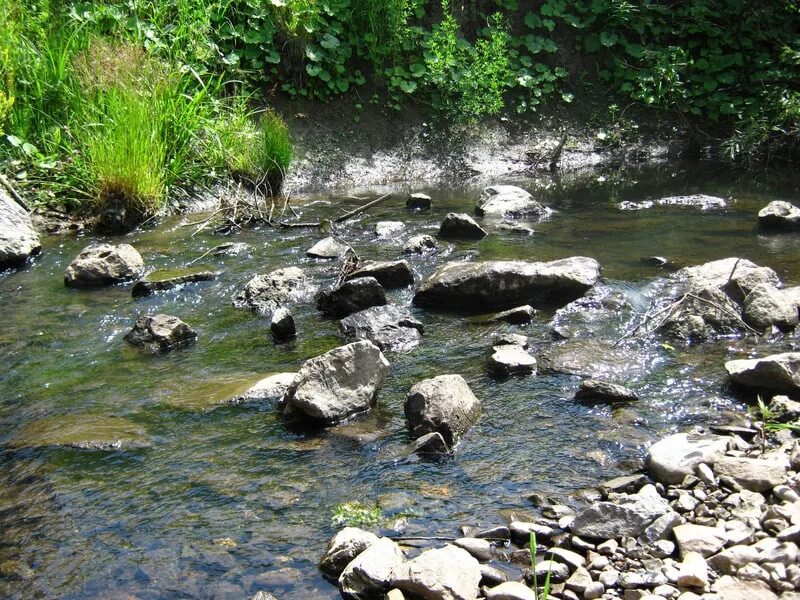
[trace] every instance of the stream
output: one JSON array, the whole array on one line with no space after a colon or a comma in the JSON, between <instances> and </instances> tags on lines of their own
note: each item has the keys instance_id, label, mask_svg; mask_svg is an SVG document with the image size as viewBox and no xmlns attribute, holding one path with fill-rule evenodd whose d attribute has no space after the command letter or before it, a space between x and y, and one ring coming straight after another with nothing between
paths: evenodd
<instances>
[{"instance_id":1,"label":"stream","mask_svg":"<svg viewBox=\"0 0 800 600\"><path fill-rule=\"evenodd\" d=\"M629 338L610 354L592 355L597 344L607 347L630 331L632 315L645 312L669 272L643 259L657 254L682 267L736 255L776 270L786 285L800 285L800 235L760 233L755 214L772 199L797 200L799 176L781 171L758 178L697 163L532 180L496 181L521 185L557 212L527 235L486 225L490 235L478 242L443 242L438 254L409 257L417 283L444 261L505 259L548 260L579 255L596 258L604 268L600 290L624 299L628 308L576 327L574 340L556 340L552 334L552 311L540 311L529 326L487 323L482 318L411 308L426 329L421 345L406 353L387 353L392 369L374 410L341 425L302 434L283 427L271 406L229 406L224 401L271 372L296 371L304 360L342 344L336 321L322 318L311 300L293 307L298 340L277 346L270 337L268 320L231 305L231 298L254 275L299 265L323 286L336 280L340 264L306 257L305 250L324 235L317 230L256 227L225 236L192 226L203 214L173 216L153 227L111 241L132 243L141 253L148 269L180 269L222 242L245 242L250 249L237 256L206 256L194 264L221 273L217 279L133 300L130 284L86 291L63 286L64 269L86 244L108 238L45 236L41 256L25 269L0 275L0 295L4 320L0 337L0 563L18 560L32 568L31 578L0 577L0 598L249 598L262 589L284 600L338 598L338 589L321 576L316 565L336 527L331 520L341 503L356 500L379 507L384 534L457 537L459 525L494 525L536 514L529 496L537 492L575 503L571 493L638 468L648 445L666 433L708 423L739 423L747 406L727 389L723 362L756 349L755 340L728 339L689 347L654 335ZM435 232L447 211L472 213L481 188L465 183L450 186L400 185L340 192L371 197L390 191L394 197L335 228L363 259L394 260L408 236ZM453 458L426 462L409 453L402 406L408 389L418 380L446 373L461 373L483 405L484 415L461 441ZM535 355L569 347L588 356L597 370L637 391L641 401L621 408L577 403L573 397L582 376L542 370L537 376L496 380L486 370L493 335L506 332L525 333ZM176 315L199 332L194 346L158 356L145 355L122 340L141 312ZM118 419L134 425L147 447L122 451L77 450L53 442L93 425L115 427ZM723 197L729 206L719 211L667 206L623 212L616 203L697 193ZM294 200L302 221L331 218L364 202L316 194ZM431 212L407 212L403 201L412 190L428 193L435 203ZM373 227L380 220L403 220L406 229L392 238L377 239ZM771 352L795 349L798 339L792 334L771 341ZM390 291L393 302L410 306L413 288Z\"/></svg>"}]
</instances>

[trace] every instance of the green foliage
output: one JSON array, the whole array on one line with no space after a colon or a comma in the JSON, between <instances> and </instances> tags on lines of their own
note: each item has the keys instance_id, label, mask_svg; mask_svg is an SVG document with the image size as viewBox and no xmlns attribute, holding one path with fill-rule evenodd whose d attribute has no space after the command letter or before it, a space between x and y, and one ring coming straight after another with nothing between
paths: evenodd
<instances>
[{"instance_id":1,"label":"green foliage","mask_svg":"<svg viewBox=\"0 0 800 600\"><path fill-rule=\"evenodd\" d=\"M370 506L359 501L351 501L340 504L336 507L332 517L331 522L334 527L340 527L347 526L367 528L377 526L383 519L383 513L379 506Z\"/></svg>"},{"instance_id":2,"label":"green foliage","mask_svg":"<svg viewBox=\"0 0 800 600\"><path fill-rule=\"evenodd\" d=\"M529 539L529 550L531 558L531 571L533 575L534 585L534 590L537 600L548 600L551 590L551 578L552 570L548 569L543 587L540 589L538 583L538 577L536 573L536 555L538 548L535 532L531 531Z\"/></svg>"}]
</instances>

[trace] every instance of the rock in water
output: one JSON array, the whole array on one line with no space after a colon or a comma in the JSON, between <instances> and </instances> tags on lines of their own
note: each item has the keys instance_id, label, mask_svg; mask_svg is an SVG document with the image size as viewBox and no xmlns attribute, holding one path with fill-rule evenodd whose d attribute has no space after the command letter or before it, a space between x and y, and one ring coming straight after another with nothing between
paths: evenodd
<instances>
[{"instance_id":1,"label":"rock in water","mask_svg":"<svg viewBox=\"0 0 800 600\"><path fill-rule=\"evenodd\" d=\"M424 234L414 236L408 239L403 247L403 254L426 254L436 252L438 248L435 238L429 235Z\"/></svg>"},{"instance_id":2,"label":"rock in water","mask_svg":"<svg viewBox=\"0 0 800 600\"><path fill-rule=\"evenodd\" d=\"M197 333L177 317L161 314L151 316L145 315L139 316L132 330L123 338L132 345L141 347L152 353L167 352L178 347L193 343L197 337Z\"/></svg>"},{"instance_id":3,"label":"rock in water","mask_svg":"<svg viewBox=\"0 0 800 600\"><path fill-rule=\"evenodd\" d=\"M758 216L760 226L765 229L774 229L778 230L792 229L800 227L800 208L787 201L773 201L759 211Z\"/></svg>"},{"instance_id":4,"label":"rock in water","mask_svg":"<svg viewBox=\"0 0 800 600\"><path fill-rule=\"evenodd\" d=\"M391 238L400 233L405 229L405 224L400 221L380 221L375 224L374 229L375 234L380 238Z\"/></svg>"},{"instance_id":5,"label":"rock in water","mask_svg":"<svg viewBox=\"0 0 800 600\"><path fill-rule=\"evenodd\" d=\"M119 450L123 451L144 449L151 445L143 427L128 420L119 417L87 414L70 414L50 417L28 424L9 442L10 446L18 448L37 448L56 447L103 451Z\"/></svg>"},{"instance_id":6,"label":"rock in water","mask_svg":"<svg viewBox=\"0 0 800 600\"><path fill-rule=\"evenodd\" d=\"M278 342L290 340L296 337L296 328L293 316L287 307L281 307L274 312L271 318L270 328L273 338Z\"/></svg>"},{"instance_id":7,"label":"rock in water","mask_svg":"<svg viewBox=\"0 0 800 600\"><path fill-rule=\"evenodd\" d=\"M537 363L535 358L525 350L522 346L513 344L504 344L493 347L493 353L489 360L489 371L497 376L524 375L535 374Z\"/></svg>"},{"instance_id":8,"label":"rock in water","mask_svg":"<svg viewBox=\"0 0 800 600\"><path fill-rule=\"evenodd\" d=\"M439 236L446 239L478 240L484 237L488 234L471 217L464 213L448 213L440 226L439 232Z\"/></svg>"},{"instance_id":9,"label":"rock in water","mask_svg":"<svg viewBox=\"0 0 800 600\"><path fill-rule=\"evenodd\" d=\"M348 252L352 250L350 246L330 236L319 241L306 251L306 255L313 258L332 259L340 258Z\"/></svg>"},{"instance_id":10,"label":"rock in water","mask_svg":"<svg viewBox=\"0 0 800 600\"><path fill-rule=\"evenodd\" d=\"M97 244L86 247L72 262L66 269L64 280L66 286L76 288L89 288L118 283L138 278L144 271L144 264L141 256L135 248L128 244L111 245L107 244Z\"/></svg>"},{"instance_id":11,"label":"rock in water","mask_svg":"<svg viewBox=\"0 0 800 600\"><path fill-rule=\"evenodd\" d=\"M339 578L340 591L343 597L356 600L370 600L382 597L389 587L389 581L395 568L399 567L404 559L402 552L397 544L388 538L379 538L345 567Z\"/></svg>"},{"instance_id":12,"label":"rock in water","mask_svg":"<svg viewBox=\"0 0 800 600\"><path fill-rule=\"evenodd\" d=\"M495 314L491 319L492 322L505 322L518 325L530 323L533 319L536 313L535 309L529 305L523 305Z\"/></svg>"},{"instance_id":13,"label":"rock in water","mask_svg":"<svg viewBox=\"0 0 800 600\"><path fill-rule=\"evenodd\" d=\"M447 308L472 312L489 311L527 303L535 306L550 305L568 302L582 295L598 281L600 274L600 266L593 258L574 257L548 262L505 261L469 262L451 262L439 268L422 283L414 298L414 304L422 307Z\"/></svg>"},{"instance_id":14,"label":"rock in water","mask_svg":"<svg viewBox=\"0 0 800 600\"><path fill-rule=\"evenodd\" d=\"M132 288L131 293L134 298L138 298L148 296L160 291L165 291L190 283L212 281L216 279L216 273L209 271L198 271L177 275L168 275L157 271L148 275L144 278L138 281Z\"/></svg>"},{"instance_id":15,"label":"rock in water","mask_svg":"<svg viewBox=\"0 0 800 600\"><path fill-rule=\"evenodd\" d=\"M756 286L744 299L744 320L754 328L762 332L773 326L783 331L790 331L798 325L798 294L793 290L780 290L770 284L764 283Z\"/></svg>"},{"instance_id":16,"label":"rock in water","mask_svg":"<svg viewBox=\"0 0 800 600\"><path fill-rule=\"evenodd\" d=\"M415 558L394 568L390 580L390 585L413 597L428 600L475 600L478 596L481 571L479 562L463 549L453 546L447 546L443 548L425 551Z\"/></svg>"},{"instance_id":17,"label":"rock in water","mask_svg":"<svg viewBox=\"0 0 800 600\"><path fill-rule=\"evenodd\" d=\"M429 195L422 193L411 193L406 202L406 208L410 210L426 211L432 209L432 200Z\"/></svg>"},{"instance_id":18,"label":"rock in water","mask_svg":"<svg viewBox=\"0 0 800 600\"><path fill-rule=\"evenodd\" d=\"M406 351L418 345L424 330L422 324L405 309L394 305L371 307L352 314L340 321L339 326L342 335L349 341L368 340L374 343L383 351Z\"/></svg>"},{"instance_id":19,"label":"rock in water","mask_svg":"<svg viewBox=\"0 0 800 600\"><path fill-rule=\"evenodd\" d=\"M626 387L620 385L598 380L588 379L581 382L579 389L575 395L575 399L587 401L626 402L633 402L638 400L637 395Z\"/></svg>"},{"instance_id":20,"label":"rock in water","mask_svg":"<svg viewBox=\"0 0 800 600\"><path fill-rule=\"evenodd\" d=\"M247 283L244 289L238 292L233 298L233 305L239 308L249 308L264 316L269 315L280 307L299 300L311 292L313 288L304 272L296 266L274 270L268 274L255 276Z\"/></svg>"},{"instance_id":21,"label":"rock in water","mask_svg":"<svg viewBox=\"0 0 800 600\"><path fill-rule=\"evenodd\" d=\"M321 570L330 576L338 577L348 564L371 545L377 542L379 538L373 533L354 527L345 527L333 536L319 564Z\"/></svg>"},{"instance_id":22,"label":"rock in water","mask_svg":"<svg viewBox=\"0 0 800 600\"><path fill-rule=\"evenodd\" d=\"M647 466L653 478L661 483L674 485L682 482L686 475L693 474L696 466L701 463L713 465L716 460L724 455L727 448L727 442L728 438L723 436L680 433L666 437L651 446L648 453Z\"/></svg>"},{"instance_id":23,"label":"rock in water","mask_svg":"<svg viewBox=\"0 0 800 600\"><path fill-rule=\"evenodd\" d=\"M29 214L10 197L2 187L0 187L0 269L16 266L24 263L29 256L39 253L41 249L39 237L33 225Z\"/></svg>"},{"instance_id":24,"label":"rock in water","mask_svg":"<svg viewBox=\"0 0 800 600\"><path fill-rule=\"evenodd\" d=\"M387 302L384 289L374 277L362 277L341 283L338 287L320 292L317 297L317 308L327 315L333 317L340 318L373 306L384 306Z\"/></svg>"},{"instance_id":25,"label":"rock in water","mask_svg":"<svg viewBox=\"0 0 800 600\"><path fill-rule=\"evenodd\" d=\"M359 264L358 268L347 276L347 280L350 280L362 277L373 277L386 289L391 289L405 287L413 284L415 279L409 263L405 260L379 262L375 261L369 261Z\"/></svg>"},{"instance_id":26,"label":"rock in water","mask_svg":"<svg viewBox=\"0 0 800 600\"><path fill-rule=\"evenodd\" d=\"M437 377L421 381L411 387L405 402L404 410L408 428L414 438L433 432L439 432L451 448L481 415L481 404L461 375L442 375Z\"/></svg>"},{"instance_id":27,"label":"rock in water","mask_svg":"<svg viewBox=\"0 0 800 600\"><path fill-rule=\"evenodd\" d=\"M308 421L312 424L330 425L356 413L365 411L375 404L377 394L389 371L389 364L378 347L368 341L359 341L335 349L306 361L280 403L279 409L285 419Z\"/></svg>"},{"instance_id":28,"label":"rock in water","mask_svg":"<svg viewBox=\"0 0 800 600\"><path fill-rule=\"evenodd\" d=\"M530 193L516 186L510 185L498 185L485 188L475 207L475 213L479 216L502 218L534 217L540 219L549 216L552 212L549 208L534 200Z\"/></svg>"},{"instance_id":29,"label":"rock in water","mask_svg":"<svg viewBox=\"0 0 800 600\"><path fill-rule=\"evenodd\" d=\"M725 363L725 368L729 375L732 382L745 387L770 392L782 392L795 393L800 390L800 352L789 352L787 353L777 354L758 359L746 359L732 360Z\"/></svg>"},{"instance_id":30,"label":"rock in water","mask_svg":"<svg viewBox=\"0 0 800 600\"><path fill-rule=\"evenodd\" d=\"M251 404L276 403L281 400L289 387L294 380L297 374L290 372L278 373L265 377L254 384L244 392L227 400L227 404Z\"/></svg>"}]
</instances>

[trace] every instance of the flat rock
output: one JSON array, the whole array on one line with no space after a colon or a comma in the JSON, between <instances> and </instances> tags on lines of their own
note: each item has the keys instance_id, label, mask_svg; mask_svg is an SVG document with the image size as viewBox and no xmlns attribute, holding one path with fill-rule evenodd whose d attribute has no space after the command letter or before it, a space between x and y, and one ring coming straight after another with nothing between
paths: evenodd
<instances>
[{"instance_id":1,"label":"flat rock","mask_svg":"<svg viewBox=\"0 0 800 600\"><path fill-rule=\"evenodd\" d=\"M729 600L778 600L778 596L770 589L769 585L762 581L747 581L733 578L727 574L716 581L712 587L712 591L719 595L720 599Z\"/></svg>"},{"instance_id":2,"label":"flat rock","mask_svg":"<svg viewBox=\"0 0 800 600\"><path fill-rule=\"evenodd\" d=\"M380 221L374 224L374 233L380 238L390 238L394 237L405 230L405 223L398 221Z\"/></svg>"},{"instance_id":3,"label":"flat rock","mask_svg":"<svg viewBox=\"0 0 800 600\"><path fill-rule=\"evenodd\" d=\"M265 317L279 308L301 300L311 293L313 289L309 279L301 268L294 267L288 267L275 270L267 274L254 276L233 298L233 305L238 308L250 308Z\"/></svg>"},{"instance_id":4,"label":"flat rock","mask_svg":"<svg viewBox=\"0 0 800 600\"><path fill-rule=\"evenodd\" d=\"M502 376L517 375L526 375L535 374L537 365L536 358L527 352L524 347L513 344L498 345L494 347L493 352L489 360L488 367L490 372L496 375Z\"/></svg>"},{"instance_id":5,"label":"flat rock","mask_svg":"<svg viewBox=\"0 0 800 600\"><path fill-rule=\"evenodd\" d=\"M681 557L685 557L689 552L695 552L704 557L708 557L722 550L726 542L725 531L717 528L710 527L689 523L676 526L673 531L679 552Z\"/></svg>"},{"instance_id":6,"label":"flat rock","mask_svg":"<svg viewBox=\"0 0 800 600\"><path fill-rule=\"evenodd\" d=\"M279 402L295 378L298 373L290 372L283 372L270 375L258 381L242 393L234 396L227 400L226 404L270 404Z\"/></svg>"},{"instance_id":7,"label":"flat rock","mask_svg":"<svg viewBox=\"0 0 800 600\"><path fill-rule=\"evenodd\" d=\"M87 414L73 414L49 417L30 423L24 427L10 440L9 445L16 448L43 448L54 447L101 451L121 451L138 450L150 447L150 442L143 427L124 418L110 416Z\"/></svg>"},{"instance_id":8,"label":"flat rock","mask_svg":"<svg viewBox=\"0 0 800 600\"><path fill-rule=\"evenodd\" d=\"M478 596L481 571L479 562L463 549L453 546L447 546L443 548L425 551L415 558L394 568L390 581L391 586L400 589L403 593L426 600L475 600Z\"/></svg>"},{"instance_id":9,"label":"flat rock","mask_svg":"<svg viewBox=\"0 0 800 600\"><path fill-rule=\"evenodd\" d=\"M353 249L350 246L342 242L331 236L318 241L310 248L306 251L306 255L313 258L328 259L339 259Z\"/></svg>"},{"instance_id":10,"label":"flat rock","mask_svg":"<svg viewBox=\"0 0 800 600\"><path fill-rule=\"evenodd\" d=\"M160 291L164 291L188 284L197 282L212 281L216 279L217 274L210 271L194 271L188 270L185 272L180 272L156 271L147 275L146 277L138 281L132 288L131 293L134 298L145 297L156 293Z\"/></svg>"},{"instance_id":11,"label":"flat rock","mask_svg":"<svg viewBox=\"0 0 800 600\"><path fill-rule=\"evenodd\" d=\"M472 537L465 537L461 538L458 538L452 543L456 546L465 550L478 560L482 562L487 562L493 558L492 545L488 540Z\"/></svg>"},{"instance_id":12,"label":"flat rock","mask_svg":"<svg viewBox=\"0 0 800 600\"><path fill-rule=\"evenodd\" d=\"M724 436L678 433L667 437L652 445L648 451L647 464L649 472L654 479L662 483L672 485L681 483L686 475L693 474L696 466L702 462L711 465L726 452L728 439Z\"/></svg>"},{"instance_id":13,"label":"flat rock","mask_svg":"<svg viewBox=\"0 0 800 600\"><path fill-rule=\"evenodd\" d=\"M408 428L412 436L416 438L431 432L437 432L441 434L448 446L452 447L480 416L481 404L461 375L442 375L431 379L423 380L412 386L405 401L404 410Z\"/></svg>"},{"instance_id":14,"label":"flat rock","mask_svg":"<svg viewBox=\"0 0 800 600\"><path fill-rule=\"evenodd\" d=\"M411 446L411 451L417 454L424 456L428 455L433 456L443 455L448 453L450 449L442 436L439 432L431 432L421 436L414 441Z\"/></svg>"},{"instance_id":15,"label":"flat rock","mask_svg":"<svg viewBox=\"0 0 800 600\"><path fill-rule=\"evenodd\" d=\"M489 311L522 304L529 304L533 306L550 305L567 302L580 296L593 286L600 276L600 266L593 258L573 257L549 262L495 261L469 263L465 262L451 262L439 268L422 283L414 298L414 303L421 307L446 308L474 312Z\"/></svg>"},{"instance_id":16,"label":"flat rock","mask_svg":"<svg viewBox=\"0 0 800 600\"><path fill-rule=\"evenodd\" d=\"M621 385L593 379L588 379L581 382L580 386L575 395L575 399L585 401L618 402L631 402L638 401L638 396L631 390Z\"/></svg>"},{"instance_id":17,"label":"flat rock","mask_svg":"<svg viewBox=\"0 0 800 600\"><path fill-rule=\"evenodd\" d=\"M380 597L389 589L389 581L392 574L397 567L402 565L404 557L398 545L388 538L379 538L356 556L344 569L339 577L339 583L340 591L344 597L359 600L369 600Z\"/></svg>"},{"instance_id":18,"label":"flat rock","mask_svg":"<svg viewBox=\"0 0 800 600\"><path fill-rule=\"evenodd\" d=\"M144 264L141 256L135 248L128 244L111 245L107 244L93 244L83 249L80 253L70 264L65 271L64 282L67 287L80 288L87 288L96 287L123 282L139 278L144 273Z\"/></svg>"},{"instance_id":19,"label":"flat rock","mask_svg":"<svg viewBox=\"0 0 800 600\"><path fill-rule=\"evenodd\" d=\"M732 382L741 386L769 392L786 392L790 393L800 391L800 352L790 352L777 354L758 359L742 359L732 360L725 363L725 368Z\"/></svg>"},{"instance_id":20,"label":"flat rock","mask_svg":"<svg viewBox=\"0 0 800 600\"><path fill-rule=\"evenodd\" d=\"M5 190L0 186L0 269L17 266L25 263L29 256L40 253L41 248L40 240L29 214L9 196Z\"/></svg>"},{"instance_id":21,"label":"flat rock","mask_svg":"<svg viewBox=\"0 0 800 600\"><path fill-rule=\"evenodd\" d=\"M373 277L386 289L392 289L406 287L414 284L414 279L413 273L409 264L406 260L399 260L395 261L367 261L359 264L358 268L347 276L347 281L361 277Z\"/></svg>"},{"instance_id":22,"label":"flat rock","mask_svg":"<svg viewBox=\"0 0 800 600\"><path fill-rule=\"evenodd\" d=\"M537 600L535 592L524 584L520 582L504 582L497 586L487 589L485 595L486 600Z\"/></svg>"},{"instance_id":23,"label":"flat rock","mask_svg":"<svg viewBox=\"0 0 800 600\"><path fill-rule=\"evenodd\" d=\"M592 539L604 539L619 538L624 536L637 537L643 533L648 526L660 516L670 511L669 503L657 494L653 486L647 485L636 494L618 496L612 501L597 502L577 514L571 526L572 532L580 537Z\"/></svg>"},{"instance_id":24,"label":"flat rock","mask_svg":"<svg viewBox=\"0 0 800 600\"><path fill-rule=\"evenodd\" d=\"M539 355L540 370L576 375L586 378L605 380L623 380L635 376L642 372L642 357L621 348L616 348L609 342L601 340L589 339L585 340L577 339L552 346Z\"/></svg>"},{"instance_id":25,"label":"flat rock","mask_svg":"<svg viewBox=\"0 0 800 600\"><path fill-rule=\"evenodd\" d=\"M355 527L345 527L334 535L329 542L325 552L319 563L319 568L329 576L338 577L348 564L356 557L379 539L375 534Z\"/></svg>"},{"instance_id":26,"label":"flat rock","mask_svg":"<svg viewBox=\"0 0 800 600\"><path fill-rule=\"evenodd\" d=\"M142 315L138 317L132 330L125 335L124 340L133 345L142 348L151 353L168 352L177 348L189 345L197 339L197 333L178 317L161 314L155 315Z\"/></svg>"},{"instance_id":27,"label":"flat rock","mask_svg":"<svg viewBox=\"0 0 800 600\"><path fill-rule=\"evenodd\" d=\"M539 219L548 217L553 211L532 198L530 193L523 189L512 185L495 185L484 189L475 207L475 213L480 216L509 219L514 218L534 218Z\"/></svg>"},{"instance_id":28,"label":"flat rock","mask_svg":"<svg viewBox=\"0 0 800 600\"><path fill-rule=\"evenodd\" d=\"M475 240L483 238L487 235L486 231L482 228L468 215L464 213L448 213L440 225L439 232L439 236L445 239L468 240Z\"/></svg>"},{"instance_id":29,"label":"flat rock","mask_svg":"<svg viewBox=\"0 0 800 600\"><path fill-rule=\"evenodd\" d=\"M771 202L759 211L758 216L759 226L765 229L782 230L788 230L800 227L800 208L789 202L777 200Z\"/></svg>"},{"instance_id":30,"label":"flat rock","mask_svg":"<svg viewBox=\"0 0 800 600\"><path fill-rule=\"evenodd\" d=\"M728 477L743 489L758 492L766 492L783 483L786 476L786 470L785 466L774 461L753 458L724 456L717 459L714 464L714 472L719 476Z\"/></svg>"},{"instance_id":31,"label":"flat rock","mask_svg":"<svg viewBox=\"0 0 800 600\"><path fill-rule=\"evenodd\" d=\"M376 345L383 351L396 351L401 352L410 350L419 344L424 330L423 325L411 315L409 311L396 305L388 305L371 307L354 313L339 321L339 330L348 341L368 340Z\"/></svg>"},{"instance_id":32,"label":"flat rock","mask_svg":"<svg viewBox=\"0 0 800 600\"><path fill-rule=\"evenodd\" d=\"M387 301L384 289L374 277L359 277L359 278L347 281L334 288L322 291L317 295L316 302L317 308L327 315L336 318L341 318L370 307L386 305Z\"/></svg>"},{"instance_id":33,"label":"flat rock","mask_svg":"<svg viewBox=\"0 0 800 600\"><path fill-rule=\"evenodd\" d=\"M421 234L409 238L404 245L402 251L405 254L417 254L421 255L433 253L438 250L438 245L436 241L432 236L425 234Z\"/></svg>"},{"instance_id":34,"label":"flat rock","mask_svg":"<svg viewBox=\"0 0 800 600\"><path fill-rule=\"evenodd\" d=\"M432 200L430 196L426 194L417 192L410 194L406 201L406 208L410 210L425 211L432 209Z\"/></svg>"},{"instance_id":35,"label":"flat rock","mask_svg":"<svg viewBox=\"0 0 800 600\"><path fill-rule=\"evenodd\" d=\"M378 347L368 341L358 341L332 350L305 362L290 386L280 404L279 409L286 420L302 420L328 425L370 408L375 403L377 394L389 371L389 364Z\"/></svg>"},{"instance_id":36,"label":"flat rock","mask_svg":"<svg viewBox=\"0 0 800 600\"><path fill-rule=\"evenodd\" d=\"M530 323L533 319L537 311L531 305L523 305L503 311L502 311L494 315L491 319L492 322L505 322L518 325Z\"/></svg>"}]
</instances>

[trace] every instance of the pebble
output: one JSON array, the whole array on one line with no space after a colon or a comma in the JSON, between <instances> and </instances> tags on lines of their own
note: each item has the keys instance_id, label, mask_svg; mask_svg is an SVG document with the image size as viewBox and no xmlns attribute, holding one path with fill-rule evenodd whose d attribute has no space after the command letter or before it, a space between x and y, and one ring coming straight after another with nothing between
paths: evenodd
<instances>
[{"instance_id":1,"label":"pebble","mask_svg":"<svg viewBox=\"0 0 800 600\"><path fill-rule=\"evenodd\" d=\"M599 582L594 582L585 589L583 596L584 600L594 600L602 597L605 592L605 588L603 584Z\"/></svg>"}]
</instances>

